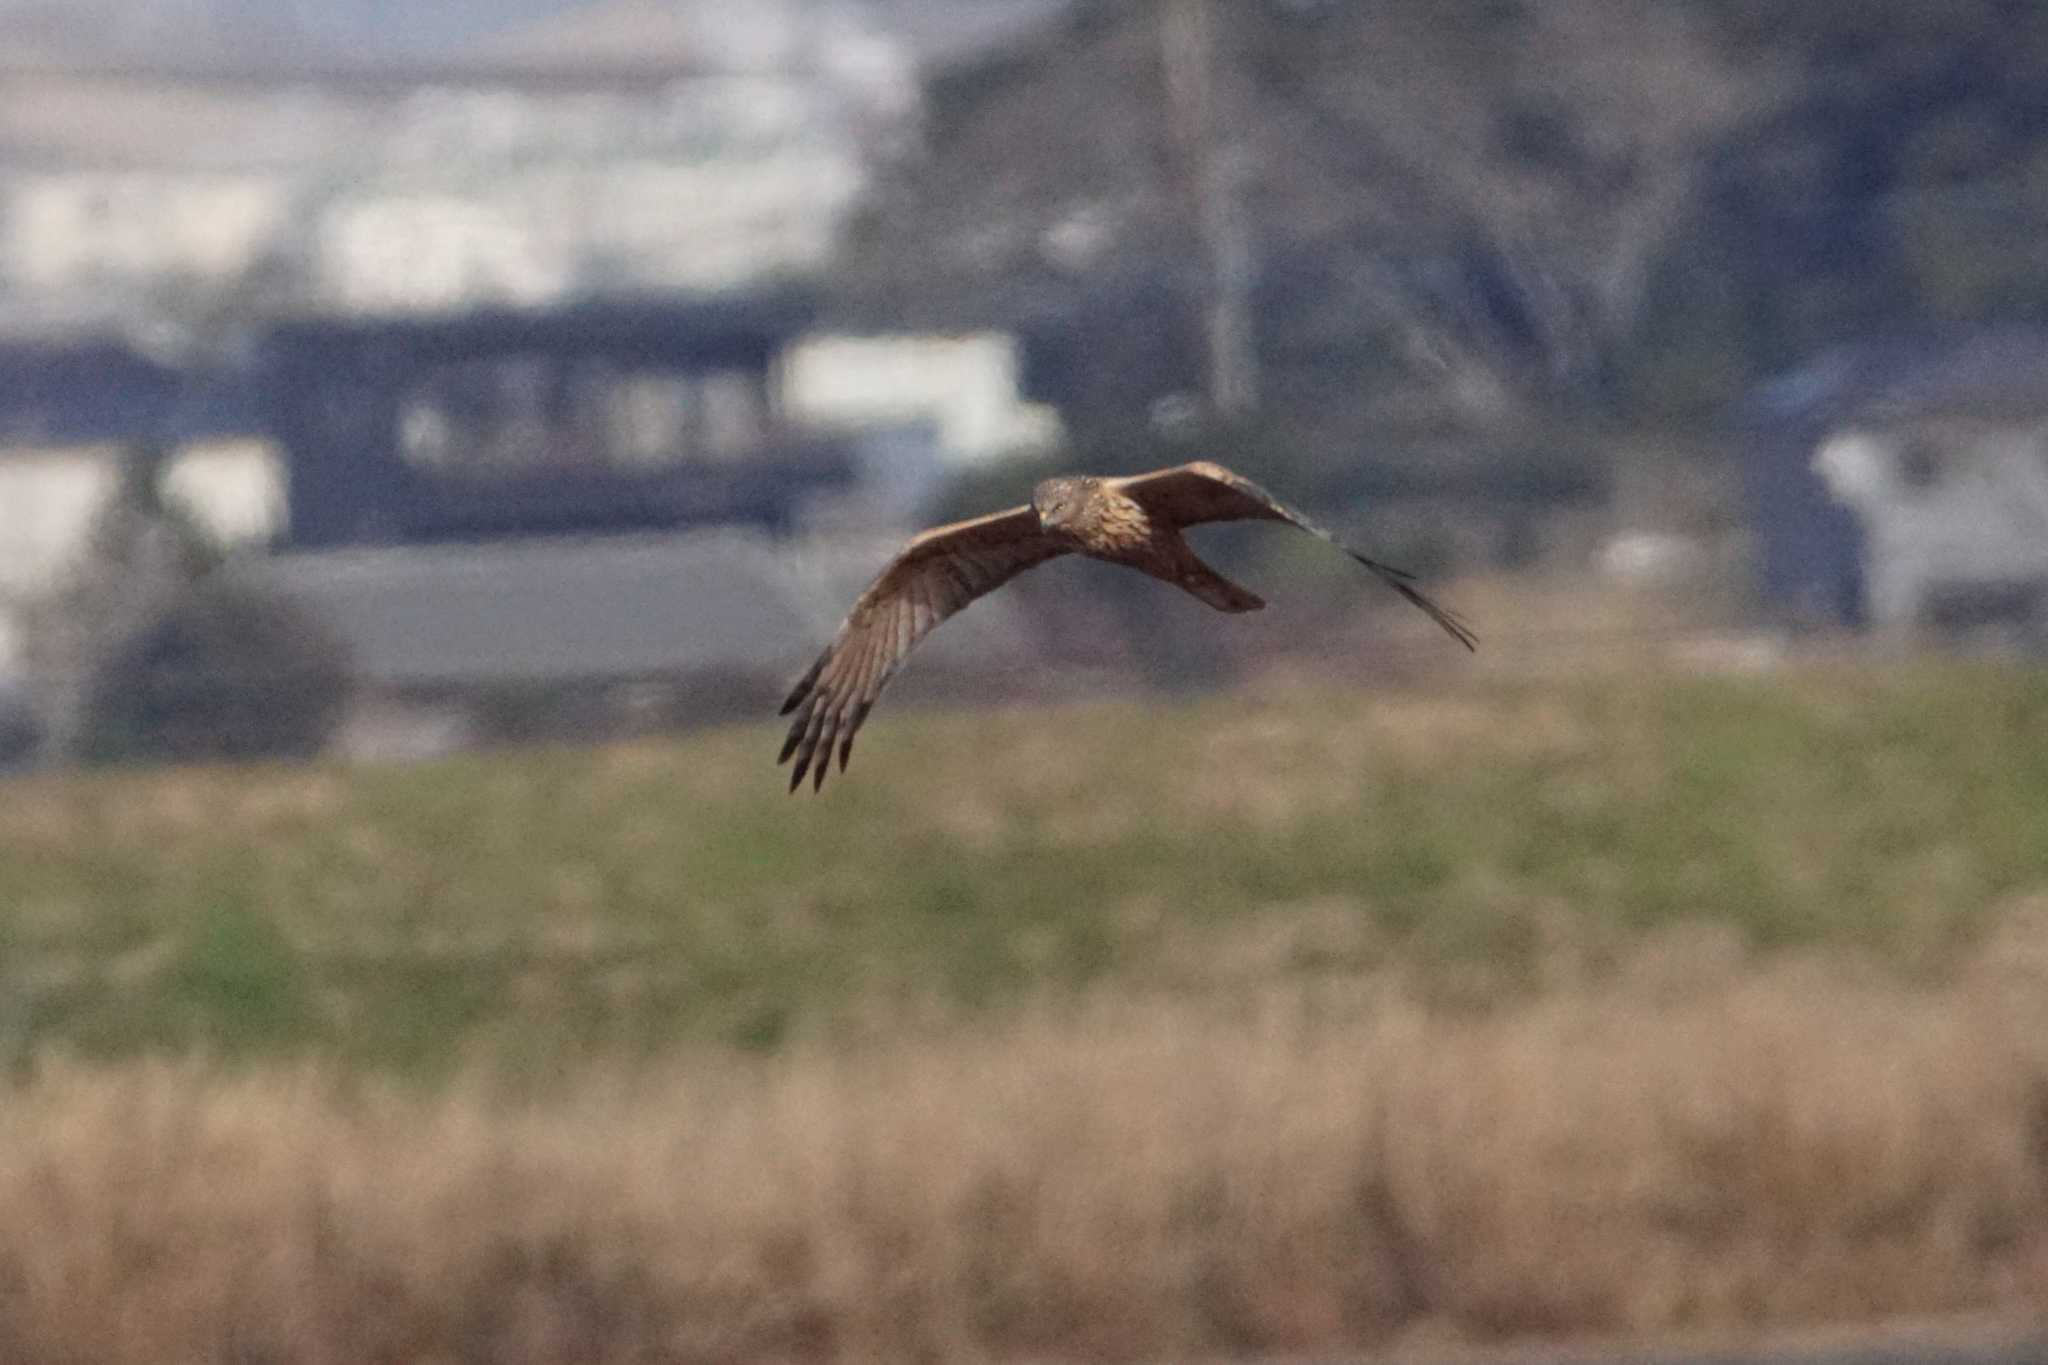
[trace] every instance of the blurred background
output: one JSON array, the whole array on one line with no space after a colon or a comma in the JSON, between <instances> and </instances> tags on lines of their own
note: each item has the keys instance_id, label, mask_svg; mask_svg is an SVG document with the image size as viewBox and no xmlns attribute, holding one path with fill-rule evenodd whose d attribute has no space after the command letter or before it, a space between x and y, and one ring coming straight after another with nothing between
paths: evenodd
<instances>
[{"instance_id":1,"label":"blurred background","mask_svg":"<svg viewBox=\"0 0 2048 1365\"><path fill-rule=\"evenodd\" d=\"M1679 1338L1939 1321L1946 1336L1895 1359L2040 1359L1994 1344L2048 1308L2048 36L2048 5L1990 0L0 0L0 914L0 1356L28 1361L1220 1360L1604 1341L1627 1356ZM1228 621L1136 575L1064 560L1018 580L925 642L822 800L784 797L771 712L871 575L919 527L1012 504L1051 471L1132 471L1218 458L1424 580L1479 631L1475 658L1319 542L1255 527L1206 528L1198 547L1272 606Z\"/></svg>"},{"instance_id":2,"label":"blurred background","mask_svg":"<svg viewBox=\"0 0 2048 1365\"><path fill-rule=\"evenodd\" d=\"M1495 659L1525 667L1565 652L1713 647L1755 660L1820 640L2038 648L2048 607L2048 492L2038 440L2048 359L2046 20L2027 5L1673 3L1100 5L1033 0L779 0L736 14L714 5L153 2L7 6L0 179L0 657L7 761L275 752L415 753L541 730L590 735L751 713L773 694L903 534L932 520L1001 504L1054 467L1130 471L1201 453L1230 461L1402 564L1527 599L1479 613ZM1420 640L1380 642L1385 603L1326 580L1257 622L1195 642L1140 586L1059 566L948 629L906 678L906 692L1206 686L1281 655L1410 663ZM1225 560L1317 572L1301 548L1223 533Z\"/></svg>"}]
</instances>

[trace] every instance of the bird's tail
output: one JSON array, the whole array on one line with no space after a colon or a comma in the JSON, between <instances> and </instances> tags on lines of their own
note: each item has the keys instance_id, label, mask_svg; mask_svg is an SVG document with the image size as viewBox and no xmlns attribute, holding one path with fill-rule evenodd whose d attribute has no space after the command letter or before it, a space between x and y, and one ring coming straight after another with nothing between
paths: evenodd
<instances>
[{"instance_id":1,"label":"bird's tail","mask_svg":"<svg viewBox=\"0 0 2048 1365\"><path fill-rule=\"evenodd\" d=\"M1206 565L1196 561L1182 569L1178 582L1179 587L1214 609L1228 613L1240 613L1260 610L1266 605L1262 598L1225 578Z\"/></svg>"}]
</instances>

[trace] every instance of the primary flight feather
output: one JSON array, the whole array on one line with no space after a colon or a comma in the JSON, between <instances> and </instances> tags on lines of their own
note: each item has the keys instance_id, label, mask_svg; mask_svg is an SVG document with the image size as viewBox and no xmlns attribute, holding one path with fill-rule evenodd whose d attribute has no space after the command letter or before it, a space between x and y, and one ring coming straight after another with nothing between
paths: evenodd
<instances>
[{"instance_id":1,"label":"primary flight feather","mask_svg":"<svg viewBox=\"0 0 2048 1365\"><path fill-rule=\"evenodd\" d=\"M1059 477L1038 484L1028 505L922 532L860 594L834 639L791 691L781 713L796 713L777 762L796 761L789 788L794 792L808 773L821 788L835 749L842 772L849 761L853 739L882 690L914 646L943 620L1025 570L1063 554L1075 553L1141 570L1226 613L1258 610L1264 601L1203 564L1180 533L1187 526L1234 520L1283 521L1335 545L1387 583L1470 650L1477 640L1462 620L1418 590L1410 574L1354 551L1302 514L1218 463L1197 462L1124 478Z\"/></svg>"}]
</instances>

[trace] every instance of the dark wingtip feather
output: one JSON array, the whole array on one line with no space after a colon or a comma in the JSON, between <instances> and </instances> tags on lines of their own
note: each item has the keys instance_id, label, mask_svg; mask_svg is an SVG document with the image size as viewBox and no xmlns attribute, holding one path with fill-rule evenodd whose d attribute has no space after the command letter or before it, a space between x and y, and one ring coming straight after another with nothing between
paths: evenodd
<instances>
[{"instance_id":1,"label":"dark wingtip feather","mask_svg":"<svg viewBox=\"0 0 2048 1365\"><path fill-rule=\"evenodd\" d=\"M797 752L793 774L793 783L800 783L809 773L816 755L817 747L815 733L808 734Z\"/></svg>"},{"instance_id":2,"label":"dark wingtip feather","mask_svg":"<svg viewBox=\"0 0 2048 1365\"><path fill-rule=\"evenodd\" d=\"M1405 599L1428 615L1436 624L1471 652L1476 653L1477 635L1461 617L1412 586L1415 576L1409 572L1373 559L1347 548L1345 552L1378 575Z\"/></svg>"},{"instance_id":3,"label":"dark wingtip feather","mask_svg":"<svg viewBox=\"0 0 2048 1365\"><path fill-rule=\"evenodd\" d=\"M814 792L821 789L831 767L836 745L840 770L846 771L855 734L871 708L871 701L861 703L848 714L843 701L835 703L816 687L833 654L833 648L827 648L797 683L782 706L779 715L797 712L788 730L777 759L778 765L795 759L788 790L793 795L808 776L812 779Z\"/></svg>"},{"instance_id":4,"label":"dark wingtip feather","mask_svg":"<svg viewBox=\"0 0 2048 1365\"><path fill-rule=\"evenodd\" d=\"M1467 624L1454 613L1405 584L1395 583L1395 587L1402 595L1421 609L1444 630L1471 652L1476 653L1477 636Z\"/></svg>"},{"instance_id":5,"label":"dark wingtip feather","mask_svg":"<svg viewBox=\"0 0 2048 1365\"><path fill-rule=\"evenodd\" d=\"M794 686L781 706L778 714L786 715L797 708L812 691L831 655L829 646L816 660Z\"/></svg>"},{"instance_id":6,"label":"dark wingtip feather","mask_svg":"<svg viewBox=\"0 0 2048 1365\"><path fill-rule=\"evenodd\" d=\"M847 766L855 737L864 724L873 706L872 699L857 704L849 719L840 749L840 767L842 774Z\"/></svg>"},{"instance_id":7,"label":"dark wingtip feather","mask_svg":"<svg viewBox=\"0 0 2048 1365\"><path fill-rule=\"evenodd\" d=\"M820 790L830 770L834 745L839 742L843 728L841 711L820 706L815 696L799 715L785 741L782 758L786 760L793 754L795 760L788 791L794 793L807 776L813 779L813 791ZM846 749L850 747L851 733L847 732L842 750L841 764L843 770Z\"/></svg>"},{"instance_id":8,"label":"dark wingtip feather","mask_svg":"<svg viewBox=\"0 0 2048 1365\"><path fill-rule=\"evenodd\" d=\"M824 717L817 703L818 699L814 694L804 705L789 729L777 761L786 762L794 755L796 762L789 789L793 792L807 772L818 744L818 737Z\"/></svg>"},{"instance_id":9,"label":"dark wingtip feather","mask_svg":"<svg viewBox=\"0 0 2048 1365\"><path fill-rule=\"evenodd\" d=\"M795 720L790 727L777 759L778 764L786 762L796 750L808 725L811 715L810 709L806 708Z\"/></svg>"},{"instance_id":10,"label":"dark wingtip feather","mask_svg":"<svg viewBox=\"0 0 2048 1365\"><path fill-rule=\"evenodd\" d=\"M814 778L814 791L821 789L825 779L831 769L833 750L840 728L840 712L834 711L825 718L818 735L818 744L813 772Z\"/></svg>"},{"instance_id":11,"label":"dark wingtip feather","mask_svg":"<svg viewBox=\"0 0 2048 1365\"><path fill-rule=\"evenodd\" d=\"M791 777L790 791L794 792L811 772L816 753L816 740L814 734L809 734L798 750Z\"/></svg>"}]
</instances>

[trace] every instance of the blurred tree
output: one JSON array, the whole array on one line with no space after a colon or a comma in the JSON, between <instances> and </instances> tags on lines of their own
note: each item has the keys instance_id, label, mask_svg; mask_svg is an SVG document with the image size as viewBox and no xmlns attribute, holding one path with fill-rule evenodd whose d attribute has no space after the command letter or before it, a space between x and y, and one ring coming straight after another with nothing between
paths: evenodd
<instances>
[{"instance_id":1,"label":"blurred tree","mask_svg":"<svg viewBox=\"0 0 2048 1365\"><path fill-rule=\"evenodd\" d=\"M1513 410L1531 400L1597 405L1609 398L1617 359L1633 337L1655 264L1694 204L1713 150L1734 129L1776 100L1784 75L1770 61L1735 61L1685 9L1651 0L1573 0L1442 7L1409 2L1322 8L1318 22L1249 26L1241 59L1332 195L1337 217L1311 225L1316 237L1349 245L1350 300L1395 339L1418 373L1435 376L1462 409L1483 414ZM1294 218L1275 218L1276 250L1314 248ZM1398 222L1375 221L1391 207Z\"/></svg>"},{"instance_id":2,"label":"blurred tree","mask_svg":"<svg viewBox=\"0 0 2048 1365\"><path fill-rule=\"evenodd\" d=\"M1236 421L1219 356L1251 376L1259 414L1320 449L1355 448L1388 429L1387 403L1504 428L1575 411L1704 417L1770 372L1846 339L2048 316L2048 7L2028 0L1824 0L1791 6L1775 0L1375 0L1083 3L1041 44L942 75L931 88L930 146L892 174L848 256L852 298L891 320L1008 325L1032 339L1032 379L1083 435L1143 432L1155 407L1195 393Z\"/></svg>"},{"instance_id":3,"label":"blurred tree","mask_svg":"<svg viewBox=\"0 0 2048 1365\"><path fill-rule=\"evenodd\" d=\"M1832 0L1794 6L1762 0L1699 0L1696 9L1736 61L1766 60L1788 75L1778 105L1734 131L1712 157L1695 213L1674 238L1654 279L1644 344L1631 360L1638 391L1696 412L1728 399L1761 373L1797 363L1828 345L1877 336L2048 317L2048 206L2033 169L2048 164L2048 6L2005 0L1930 5L1914 0Z\"/></svg>"},{"instance_id":4,"label":"blurred tree","mask_svg":"<svg viewBox=\"0 0 2048 1365\"><path fill-rule=\"evenodd\" d=\"M29 606L23 633L25 664L39 683L46 745L55 757L77 756L88 724L89 697L104 660L113 649L146 626L219 561L219 552L182 508L164 503L159 495L159 477L167 452L161 442L139 441L120 451L116 488L97 515L79 557L57 589Z\"/></svg>"},{"instance_id":5,"label":"blurred tree","mask_svg":"<svg viewBox=\"0 0 2048 1365\"><path fill-rule=\"evenodd\" d=\"M181 437L182 412L174 411L166 429L130 442L118 452L116 486L95 519L80 555L56 589L26 611L23 653L37 685L44 752L54 758L188 755L180 746L196 733L213 733L223 754L271 751L262 736L275 727L293 753L332 718L324 701L299 705L296 690L322 697L347 677L336 649L311 624L295 623L290 607L206 585L226 557L186 508L162 498L162 475ZM148 302L153 350L185 375L186 405L202 406L208 383L245 363L249 337L264 320L302 304L309 295L311 235L346 176L337 169L307 183L283 230L227 284L174 278L163 281ZM161 671L170 658L179 659L175 686L127 674L146 666ZM176 721L177 737L162 739L151 728L185 711L199 719ZM291 664L282 647L295 638L306 645L307 659ZM201 695L215 678L226 679L225 689Z\"/></svg>"},{"instance_id":6,"label":"blurred tree","mask_svg":"<svg viewBox=\"0 0 2048 1365\"><path fill-rule=\"evenodd\" d=\"M1362 381L1421 386L1459 412L1497 419L1535 402L1598 403L1640 313L1655 260L1691 207L1712 148L1776 94L1779 74L1769 62L1737 61L1683 9L1649 0L1558 0L1445 7L1419 0L1317 5L1150 0L1150 4L1088 4L1042 45L942 77L932 89L931 143L923 160L898 168L848 254L852 293L901 320L996 321L1036 336L1040 385L1079 431L1137 427L1160 401L1195 392L1226 417L1256 394L1307 429L1355 432Z\"/></svg>"},{"instance_id":7,"label":"blurred tree","mask_svg":"<svg viewBox=\"0 0 2048 1365\"><path fill-rule=\"evenodd\" d=\"M323 748L339 722L351 688L346 656L341 644L300 608L283 599L215 576L190 585L163 603L149 619L117 641L86 678L77 746L79 757L97 762L312 756Z\"/></svg>"},{"instance_id":8,"label":"blurred tree","mask_svg":"<svg viewBox=\"0 0 2048 1365\"><path fill-rule=\"evenodd\" d=\"M159 496L165 448L141 441L123 453L118 489L101 510L80 557L62 586L31 609L24 634L29 670L40 681L45 751L59 760L107 761L312 754L322 746L338 722L351 685L345 652L332 636L291 602L232 582L219 573L225 557L184 508Z\"/></svg>"}]
</instances>

